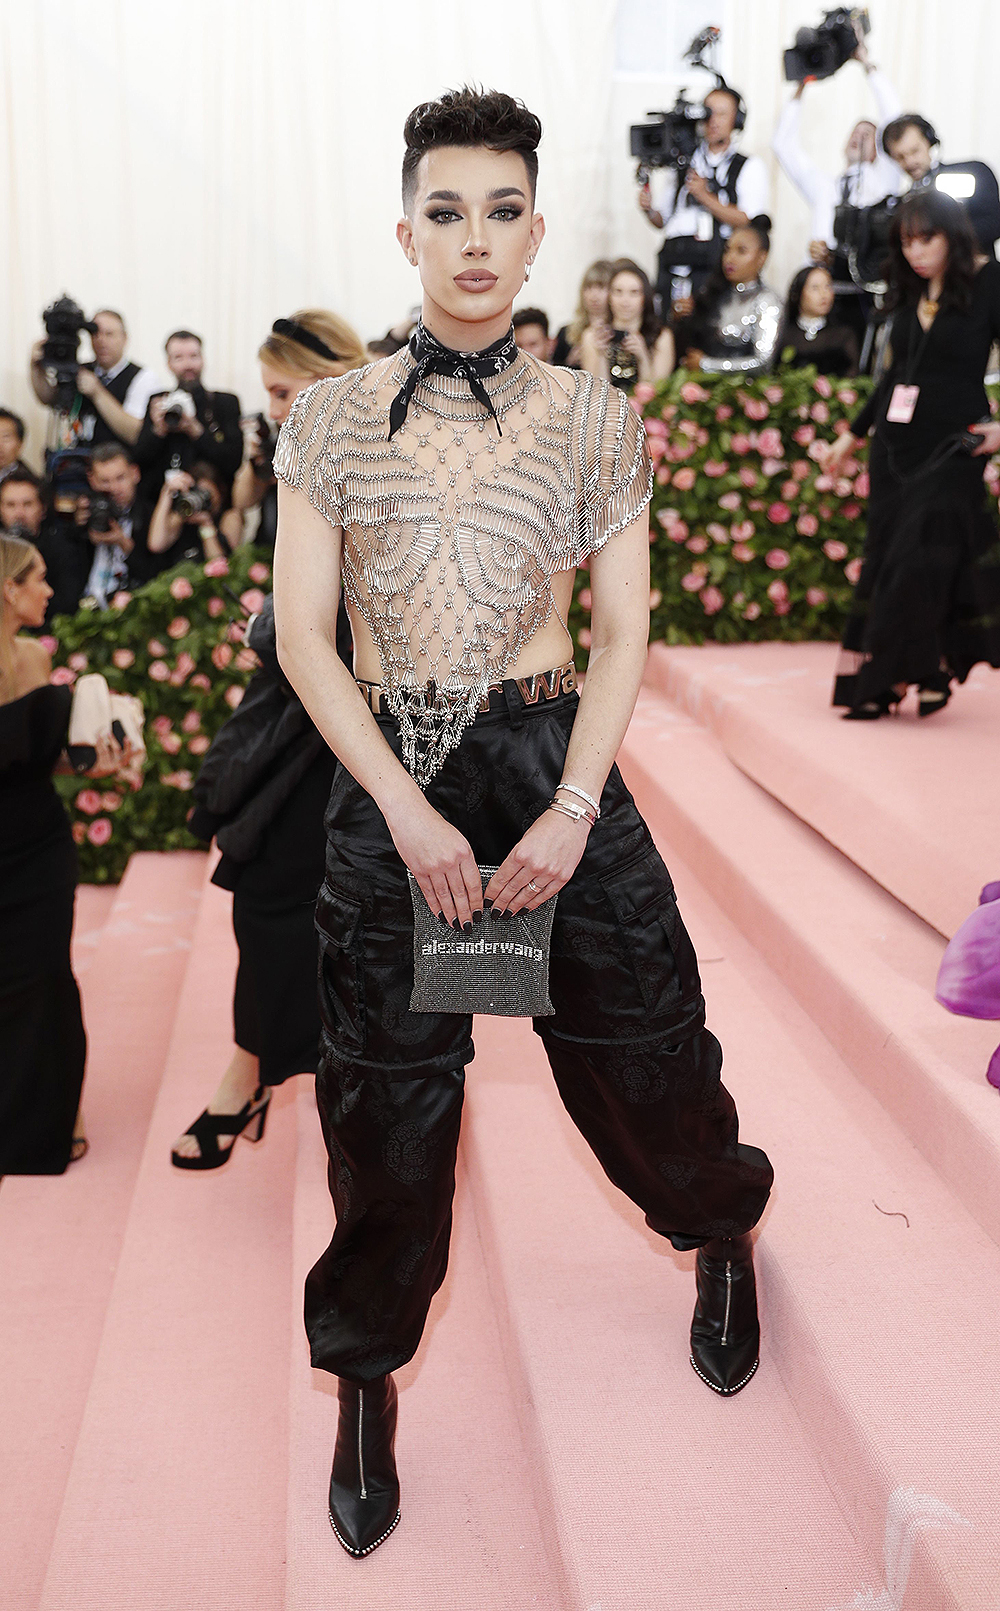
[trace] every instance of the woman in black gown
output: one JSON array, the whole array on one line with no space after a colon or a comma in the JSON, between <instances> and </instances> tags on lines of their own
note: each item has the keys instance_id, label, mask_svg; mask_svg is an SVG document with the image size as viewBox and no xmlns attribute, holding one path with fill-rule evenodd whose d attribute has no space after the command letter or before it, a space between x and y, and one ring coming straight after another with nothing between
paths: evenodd
<instances>
[{"instance_id":1,"label":"woman in black gown","mask_svg":"<svg viewBox=\"0 0 1000 1611\"><path fill-rule=\"evenodd\" d=\"M948 702L953 680L961 684L978 661L1000 668L1000 548L996 522L987 509L983 457L1000 449L1000 426L991 422L983 381L992 342L1000 338L1000 262L982 256L963 207L932 187L909 196L901 205L894 225L889 282L896 307L890 332L891 360L882 383L825 459L832 474L872 426L868 528L861 570L843 640L842 662L834 687L833 704L847 707L846 719L872 720L886 713L916 684L919 716L932 715ZM977 437L963 445L962 434L976 424Z\"/></svg>"},{"instance_id":2,"label":"woman in black gown","mask_svg":"<svg viewBox=\"0 0 1000 1611\"><path fill-rule=\"evenodd\" d=\"M801 269L792 280L786 300L784 315L776 346L777 364L794 368L814 366L821 375L857 376L859 364L859 346L855 330L838 319L832 274L825 266L812 264Z\"/></svg>"},{"instance_id":3,"label":"woman in black gown","mask_svg":"<svg viewBox=\"0 0 1000 1611\"><path fill-rule=\"evenodd\" d=\"M2 612L0 623L0 1174L60 1174L85 1146L82 1136L73 1141L84 1074L86 1043L79 992L70 960L77 868L69 821L51 778L65 745L72 699L70 687L50 685L50 656L36 639L19 635L22 629L40 627L52 592L41 555L32 544L0 533ZM121 749L111 739L97 741L98 762L88 775L106 778L125 764Z\"/></svg>"}]
</instances>

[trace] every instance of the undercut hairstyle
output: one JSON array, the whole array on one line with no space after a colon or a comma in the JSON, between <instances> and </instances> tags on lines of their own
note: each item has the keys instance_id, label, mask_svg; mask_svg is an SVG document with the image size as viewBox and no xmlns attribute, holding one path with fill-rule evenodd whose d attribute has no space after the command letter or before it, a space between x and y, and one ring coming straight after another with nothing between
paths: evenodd
<instances>
[{"instance_id":1,"label":"undercut hairstyle","mask_svg":"<svg viewBox=\"0 0 1000 1611\"><path fill-rule=\"evenodd\" d=\"M129 465L134 465L136 461L126 446L119 442L106 442L98 445L91 451L90 458L91 466L110 462L119 457L124 458Z\"/></svg>"},{"instance_id":2,"label":"undercut hairstyle","mask_svg":"<svg viewBox=\"0 0 1000 1611\"><path fill-rule=\"evenodd\" d=\"M94 315L94 321L101 315L116 319L119 323L124 334L128 334L126 323L122 315L116 310L108 308L99 308Z\"/></svg>"},{"instance_id":3,"label":"undercut hairstyle","mask_svg":"<svg viewBox=\"0 0 1000 1611\"><path fill-rule=\"evenodd\" d=\"M183 329L173 331L166 339L164 345L164 350L168 351L171 342L177 340L191 340L197 342L200 349L203 345L202 338L192 331Z\"/></svg>"},{"instance_id":4,"label":"undercut hairstyle","mask_svg":"<svg viewBox=\"0 0 1000 1611\"><path fill-rule=\"evenodd\" d=\"M535 198L538 166L537 149L542 133L541 121L521 102L501 91L477 89L467 85L444 93L439 100L423 103L412 110L404 124L405 151L402 168L402 196L404 211L409 214L416 188L416 173L422 157L432 150L443 147L485 147L495 152L515 151L523 158L527 171L532 204Z\"/></svg>"},{"instance_id":5,"label":"undercut hairstyle","mask_svg":"<svg viewBox=\"0 0 1000 1611\"><path fill-rule=\"evenodd\" d=\"M19 442L23 444L25 437L25 425L23 419L10 410L5 407L0 407L0 421L7 421L13 424Z\"/></svg>"},{"instance_id":6,"label":"undercut hairstyle","mask_svg":"<svg viewBox=\"0 0 1000 1611\"><path fill-rule=\"evenodd\" d=\"M542 309L530 308L521 309L514 313L512 320L512 325L515 330L528 326L536 325L541 328L547 339L549 335L549 321L548 316Z\"/></svg>"},{"instance_id":7,"label":"undercut hairstyle","mask_svg":"<svg viewBox=\"0 0 1000 1611\"><path fill-rule=\"evenodd\" d=\"M889 284L887 306L893 308L906 304L916 305L927 292L929 282L916 274L903 255L903 244L915 238L944 234L948 244L948 261L944 272L940 307L965 312L969 309L980 247L965 207L956 200L931 186L907 194L893 216L886 273Z\"/></svg>"}]
</instances>

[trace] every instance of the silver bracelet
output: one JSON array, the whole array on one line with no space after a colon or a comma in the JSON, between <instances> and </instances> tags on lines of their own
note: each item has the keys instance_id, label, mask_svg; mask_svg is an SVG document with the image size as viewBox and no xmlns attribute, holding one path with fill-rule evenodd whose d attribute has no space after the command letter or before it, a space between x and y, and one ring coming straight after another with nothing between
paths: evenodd
<instances>
[{"instance_id":1,"label":"silver bracelet","mask_svg":"<svg viewBox=\"0 0 1000 1611\"><path fill-rule=\"evenodd\" d=\"M585 821L591 826L595 825L596 819L593 813L584 808L578 809L571 805L563 803L553 799L547 808L562 813L577 822Z\"/></svg>"},{"instance_id":2,"label":"silver bracelet","mask_svg":"<svg viewBox=\"0 0 1000 1611\"><path fill-rule=\"evenodd\" d=\"M596 818L600 818L600 805L593 797L577 786L561 782L557 787L557 793L560 789L577 796L588 804L594 812Z\"/></svg>"}]
</instances>

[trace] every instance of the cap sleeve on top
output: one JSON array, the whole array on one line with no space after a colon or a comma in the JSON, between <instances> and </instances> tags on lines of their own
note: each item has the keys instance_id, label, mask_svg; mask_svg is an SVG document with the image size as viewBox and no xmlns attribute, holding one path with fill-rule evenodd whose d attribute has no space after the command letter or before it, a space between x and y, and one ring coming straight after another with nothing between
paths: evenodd
<instances>
[{"instance_id":1,"label":"cap sleeve on top","mask_svg":"<svg viewBox=\"0 0 1000 1611\"><path fill-rule=\"evenodd\" d=\"M278 478L307 497L310 503L335 526L342 526L342 502L334 448L335 426L340 413L340 378L321 380L298 394L279 433L274 460L274 470Z\"/></svg>"},{"instance_id":2,"label":"cap sleeve on top","mask_svg":"<svg viewBox=\"0 0 1000 1611\"><path fill-rule=\"evenodd\" d=\"M606 542L633 522L649 502L652 492L652 471L643 424L623 394L606 383L594 380L584 395L580 422L583 489L578 527L576 563L599 551Z\"/></svg>"}]
</instances>

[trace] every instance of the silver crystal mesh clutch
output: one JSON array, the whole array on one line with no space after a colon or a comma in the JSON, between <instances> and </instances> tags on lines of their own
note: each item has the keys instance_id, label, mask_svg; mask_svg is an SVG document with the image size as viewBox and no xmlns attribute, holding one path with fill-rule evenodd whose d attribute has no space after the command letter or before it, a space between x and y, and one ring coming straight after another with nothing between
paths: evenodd
<instances>
[{"instance_id":1,"label":"silver crystal mesh clutch","mask_svg":"<svg viewBox=\"0 0 1000 1611\"><path fill-rule=\"evenodd\" d=\"M445 927L430 907L412 874L408 874L414 913L414 986L409 1003L412 1011L526 1017L553 1015L548 988L549 948L557 895L533 911L521 911L510 917L496 918L487 910L470 935ZM484 890L497 867L480 866L479 870Z\"/></svg>"}]
</instances>

